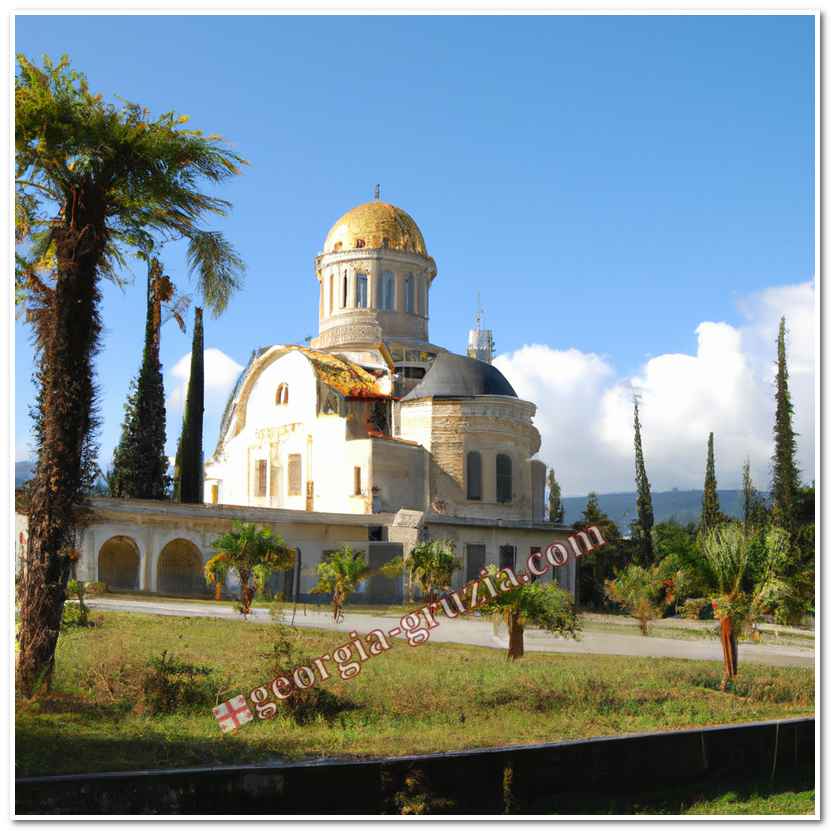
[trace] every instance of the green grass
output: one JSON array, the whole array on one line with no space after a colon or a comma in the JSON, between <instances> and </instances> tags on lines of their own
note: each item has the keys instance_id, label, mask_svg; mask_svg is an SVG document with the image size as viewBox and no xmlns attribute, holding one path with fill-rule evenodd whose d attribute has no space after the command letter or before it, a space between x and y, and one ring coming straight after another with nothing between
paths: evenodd
<instances>
[{"instance_id":1,"label":"green grass","mask_svg":"<svg viewBox=\"0 0 831 831\"><path fill-rule=\"evenodd\" d=\"M16 772L20 775L202 765L308 757L398 755L690 727L813 714L814 680L812 668L743 665L735 692L719 693L720 663L664 659L532 653L511 665L501 651L480 647L429 643L414 649L395 639L389 651L367 661L358 677L345 682L335 675L323 685L339 702L333 712L300 727L281 709L275 719L247 724L234 736L222 736L209 708L214 702L172 715L148 716L141 709L141 681L148 659L165 650L194 663L214 667L220 701L267 683L275 675L267 657L278 631L272 624L92 611L96 628L67 631L59 640L53 694L32 702L17 701ZM304 629L294 635L299 654L314 658L346 642L342 633Z\"/></svg>"},{"instance_id":2,"label":"green grass","mask_svg":"<svg viewBox=\"0 0 831 831\"><path fill-rule=\"evenodd\" d=\"M735 781L694 783L644 791L636 794L622 794L601 800L596 794L588 798L584 795L555 799L540 809L539 813L593 815L808 815L815 812L814 768L779 772L772 783L767 777L741 782Z\"/></svg>"}]
</instances>

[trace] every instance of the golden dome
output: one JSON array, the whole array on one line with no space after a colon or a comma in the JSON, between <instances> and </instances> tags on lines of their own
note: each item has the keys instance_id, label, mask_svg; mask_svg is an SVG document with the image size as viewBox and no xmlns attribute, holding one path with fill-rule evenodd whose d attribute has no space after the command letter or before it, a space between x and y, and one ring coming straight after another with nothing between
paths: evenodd
<instances>
[{"instance_id":1,"label":"golden dome","mask_svg":"<svg viewBox=\"0 0 831 831\"><path fill-rule=\"evenodd\" d=\"M428 256L424 238L416 223L411 216L401 209L391 204L376 200L355 207L340 217L330 230L324 243L323 253L329 253L363 248L372 249L386 248L416 253L424 256Z\"/></svg>"}]
</instances>

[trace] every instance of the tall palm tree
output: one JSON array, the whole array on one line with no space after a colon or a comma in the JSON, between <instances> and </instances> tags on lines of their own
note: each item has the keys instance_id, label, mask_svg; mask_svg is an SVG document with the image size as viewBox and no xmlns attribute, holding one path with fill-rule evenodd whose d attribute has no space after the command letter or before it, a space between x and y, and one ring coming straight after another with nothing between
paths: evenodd
<instances>
[{"instance_id":1,"label":"tall palm tree","mask_svg":"<svg viewBox=\"0 0 831 831\"><path fill-rule=\"evenodd\" d=\"M230 204L203 191L204 186L220 182L238 173L243 160L217 137L183 127L188 117L169 112L154 119L138 104L111 105L90 92L85 76L71 69L66 55L56 65L46 57L41 68L18 54L15 86L16 298L30 300L35 345L39 359L35 439L39 455L30 494L28 551L19 595L20 617L17 685L29 697L41 683L50 683L76 528L77 508L83 496L85 465L94 458L95 398L93 359L100 344L100 279L120 280L118 272L130 251L147 251L160 239L186 239L189 261L207 305L218 315L241 280L241 260L222 235L203 226L208 217L225 214Z\"/></svg>"}]
</instances>

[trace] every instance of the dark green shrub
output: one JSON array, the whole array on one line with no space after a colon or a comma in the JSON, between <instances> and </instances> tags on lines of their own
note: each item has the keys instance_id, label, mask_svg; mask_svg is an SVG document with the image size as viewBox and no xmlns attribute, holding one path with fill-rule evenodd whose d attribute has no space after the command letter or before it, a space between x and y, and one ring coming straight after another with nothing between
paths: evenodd
<instances>
[{"instance_id":1,"label":"dark green shrub","mask_svg":"<svg viewBox=\"0 0 831 831\"><path fill-rule=\"evenodd\" d=\"M199 666L180 660L163 650L161 656L152 658L148 663L149 671L144 676L142 686L145 711L151 714L172 713L180 709L188 709L198 706L215 706L219 686L212 677L212 668L205 666Z\"/></svg>"}]
</instances>

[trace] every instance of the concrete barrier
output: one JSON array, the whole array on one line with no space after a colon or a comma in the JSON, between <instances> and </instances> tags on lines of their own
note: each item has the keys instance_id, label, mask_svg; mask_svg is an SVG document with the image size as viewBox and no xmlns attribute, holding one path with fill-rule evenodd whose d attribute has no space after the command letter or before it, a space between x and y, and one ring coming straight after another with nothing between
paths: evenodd
<instances>
[{"instance_id":1,"label":"concrete barrier","mask_svg":"<svg viewBox=\"0 0 831 831\"><path fill-rule=\"evenodd\" d=\"M329 759L279 764L249 765L18 778L16 782L16 815L121 815L136 814L277 815L372 814L399 813L406 804L426 799L436 813L488 814L529 813L562 795L590 794L599 801L624 793L636 793L666 785L759 777L814 764L815 721L813 717L552 743L404 757L360 760Z\"/></svg>"}]
</instances>

